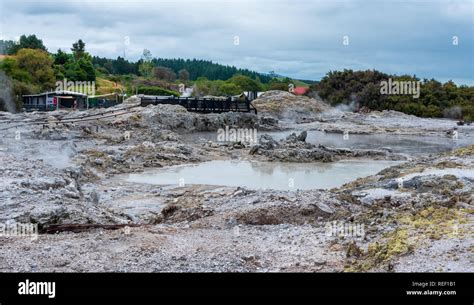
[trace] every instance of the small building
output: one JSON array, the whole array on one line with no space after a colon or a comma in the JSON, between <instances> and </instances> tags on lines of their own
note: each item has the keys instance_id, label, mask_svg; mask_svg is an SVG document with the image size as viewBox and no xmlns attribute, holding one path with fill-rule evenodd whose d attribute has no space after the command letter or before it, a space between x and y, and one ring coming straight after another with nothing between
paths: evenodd
<instances>
[{"instance_id":1,"label":"small building","mask_svg":"<svg viewBox=\"0 0 474 305\"><path fill-rule=\"evenodd\" d=\"M297 86L299 87L295 87L293 93L296 95L305 95L309 90L309 88L305 87Z\"/></svg>"},{"instance_id":2,"label":"small building","mask_svg":"<svg viewBox=\"0 0 474 305\"><path fill-rule=\"evenodd\" d=\"M50 111L58 109L84 109L88 108L88 99L87 95L79 92L67 91L52 91L38 94L28 95L22 95L23 102L23 106L26 111Z\"/></svg>"}]
</instances>

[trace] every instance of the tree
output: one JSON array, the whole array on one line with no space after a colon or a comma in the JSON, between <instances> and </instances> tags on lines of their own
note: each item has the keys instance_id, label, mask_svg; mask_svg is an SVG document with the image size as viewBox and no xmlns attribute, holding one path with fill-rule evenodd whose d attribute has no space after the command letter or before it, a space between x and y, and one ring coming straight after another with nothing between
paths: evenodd
<instances>
[{"instance_id":1,"label":"tree","mask_svg":"<svg viewBox=\"0 0 474 305\"><path fill-rule=\"evenodd\" d=\"M204 96L209 94L211 89L210 88L210 84L211 82L205 77L199 77L194 83L192 95L195 96Z\"/></svg>"},{"instance_id":2,"label":"tree","mask_svg":"<svg viewBox=\"0 0 474 305\"><path fill-rule=\"evenodd\" d=\"M144 49L142 56L143 60L147 62L151 62L153 58L150 50L146 49Z\"/></svg>"},{"instance_id":3,"label":"tree","mask_svg":"<svg viewBox=\"0 0 474 305\"><path fill-rule=\"evenodd\" d=\"M145 54L138 62L131 62L125 61L120 57L113 59L102 58L95 56L93 59L94 66L102 66L112 73L123 74L139 74L144 76L148 74L148 71L145 62L151 61L153 67L157 66L169 68L179 75L179 71L186 70L189 74L188 80L195 80L199 77L205 77L211 80L226 80L237 74L241 74L256 80L258 77L261 83L265 84L272 80L270 76L245 69L238 69L232 66L226 66L204 60L192 59L174 59L152 58L151 54L147 49ZM115 67L121 65L121 69L111 69L111 66ZM117 63L122 60L124 62ZM139 69L141 65L141 72Z\"/></svg>"},{"instance_id":4,"label":"tree","mask_svg":"<svg viewBox=\"0 0 474 305\"><path fill-rule=\"evenodd\" d=\"M176 79L176 75L173 70L169 69L171 68L161 67L155 67L153 70L154 77L160 80L164 80L170 82L174 82Z\"/></svg>"},{"instance_id":5,"label":"tree","mask_svg":"<svg viewBox=\"0 0 474 305\"><path fill-rule=\"evenodd\" d=\"M91 61L84 58L82 58L77 61L78 67L80 71L83 71L84 75L79 79L77 80L88 81L95 81L96 77L96 73L92 63Z\"/></svg>"},{"instance_id":6,"label":"tree","mask_svg":"<svg viewBox=\"0 0 474 305\"><path fill-rule=\"evenodd\" d=\"M31 78L31 82L38 85L43 90L47 90L53 88L55 83L55 79L54 72L52 67L53 61L50 57L47 52L42 50L36 49L20 49L17 53L16 57L18 62L18 67L26 71L30 74Z\"/></svg>"},{"instance_id":7,"label":"tree","mask_svg":"<svg viewBox=\"0 0 474 305\"><path fill-rule=\"evenodd\" d=\"M15 46L15 42L12 40L0 40L0 54L3 55L9 54L10 50Z\"/></svg>"},{"instance_id":8,"label":"tree","mask_svg":"<svg viewBox=\"0 0 474 305\"><path fill-rule=\"evenodd\" d=\"M70 58L68 54L64 52L60 49L59 48L57 52L54 56L54 64L57 65L64 65Z\"/></svg>"},{"instance_id":9,"label":"tree","mask_svg":"<svg viewBox=\"0 0 474 305\"><path fill-rule=\"evenodd\" d=\"M72 48L73 54L68 54L59 49L57 53L53 55L54 59L54 71L57 79L66 79L72 81L95 81L96 77L96 72L90 54L85 51L85 43L80 39L75 43L74 43Z\"/></svg>"},{"instance_id":10,"label":"tree","mask_svg":"<svg viewBox=\"0 0 474 305\"><path fill-rule=\"evenodd\" d=\"M189 79L189 73L186 69L182 69L180 70L179 70L178 74L180 81L185 82L187 82Z\"/></svg>"},{"instance_id":11,"label":"tree","mask_svg":"<svg viewBox=\"0 0 474 305\"><path fill-rule=\"evenodd\" d=\"M153 72L153 68L152 57L151 53L148 49L144 49L142 57L141 62L139 65L139 69L138 69L140 74L145 77L151 77L151 76Z\"/></svg>"},{"instance_id":12,"label":"tree","mask_svg":"<svg viewBox=\"0 0 474 305\"><path fill-rule=\"evenodd\" d=\"M83 57L85 54L85 44L80 38L77 42L73 43L73 44L71 49L75 58L75 59L79 59Z\"/></svg>"},{"instance_id":13,"label":"tree","mask_svg":"<svg viewBox=\"0 0 474 305\"><path fill-rule=\"evenodd\" d=\"M113 73L118 74L128 74L132 73L137 74L138 72L137 67L138 65L133 64L129 62L123 58L119 56L117 59L110 62L107 62L104 66L105 68Z\"/></svg>"},{"instance_id":14,"label":"tree","mask_svg":"<svg viewBox=\"0 0 474 305\"><path fill-rule=\"evenodd\" d=\"M32 35L26 36L27 35L22 35L19 40L17 44L15 44L12 46L7 50L8 54L12 55L17 53L20 50L25 48L30 49L37 49L45 51L47 51L47 50L43 43L41 39L37 38L36 35Z\"/></svg>"}]
</instances>

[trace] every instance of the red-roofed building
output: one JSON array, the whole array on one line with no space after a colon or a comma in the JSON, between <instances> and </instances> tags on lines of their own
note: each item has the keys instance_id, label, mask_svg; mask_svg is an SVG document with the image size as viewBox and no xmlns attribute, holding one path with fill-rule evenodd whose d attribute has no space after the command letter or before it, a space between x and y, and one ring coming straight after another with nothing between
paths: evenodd
<instances>
[{"instance_id":1,"label":"red-roofed building","mask_svg":"<svg viewBox=\"0 0 474 305\"><path fill-rule=\"evenodd\" d=\"M310 88L302 87L295 87L293 93L296 95L302 95L306 94L309 89Z\"/></svg>"}]
</instances>

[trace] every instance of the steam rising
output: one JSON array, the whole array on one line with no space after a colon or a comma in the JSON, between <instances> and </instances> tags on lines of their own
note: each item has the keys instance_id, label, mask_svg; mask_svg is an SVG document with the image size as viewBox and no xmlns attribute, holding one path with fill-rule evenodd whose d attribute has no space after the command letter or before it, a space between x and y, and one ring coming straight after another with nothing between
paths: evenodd
<instances>
[{"instance_id":1,"label":"steam rising","mask_svg":"<svg viewBox=\"0 0 474 305\"><path fill-rule=\"evenodd\" d=\"M357 109L357 104L355 100L352 100L350 104L340 104L335 107L334 108L340 111L345 112L355 112Z\"/></svg>"},{"instance_id":2,"label":"steam rising","mask_svg":"<svg viewBox=\"0 0 474 305\"><path fill-rule=\"evenodd\" d=\"M342 103L334 107L336 109L343 112L355 112L358 110L359 106L359 100L360 100L355 93L352 93L350 97L351 101L350 104L346 104Z\"/></svg>"},{"instance_id":3,"label":"steam rising","mask_svg":"<svg viewBox=\"0 0 474 305\"><path fill-rule=\"evenodd\" d=\"M456 119L461 119L463 116L461 107L457 106L443 110L443 115L445 118Z\"/></svg>"},{"instance_id":4,"label":"steam rising","mask_svg":"<svg viewBox=\"0 0 474 305\"><path fill-rule=\"evenodd\" d=\"M0 103L3 107L5 109L9 112L14 113L16 113L16 107L14 102L12 99L12 85L11 81L7 75L2 71L0 71Z\"/></svg>"}]
</instances>

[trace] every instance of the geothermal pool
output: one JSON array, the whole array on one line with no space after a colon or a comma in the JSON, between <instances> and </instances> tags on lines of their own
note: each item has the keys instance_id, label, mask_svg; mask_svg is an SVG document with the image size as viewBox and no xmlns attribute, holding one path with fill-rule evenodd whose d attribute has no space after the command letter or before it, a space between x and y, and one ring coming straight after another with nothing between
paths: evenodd
<instances>
[{"instance_id":1,"label":"geothermal pool","mask_svg":"<svg viewBox=\"0 0 474 305\"><path fill-rule=\"evenodd\" d=\"M422 136L408 135L378 134L372 134L368 135L364 134L351 134L346 140L342 134L328 133L320 131L311 130L307 132L307 142L313 144L321 144L331 147L359 149L374 149L389 148L395 153L403 153L418 156L446 152L462 147L474 144L474 138L463 134L456 140L449 137ZM194 142L217 141L217 133L213 132L198 132L182 136L187 141ZM293 132L299 134L302 130L290 130L292 131L264 132L259 133L258 137L264 134L268 134L276 140L284 139Z\"/></svg>"},{"instance_id":2,"label":"geothermal pool","mask_svg":"<svg viewBox=\"0 0 474 305\"><path fill-rule=\"evenodd\" d=\"M162 185L183 185L196 184L241 187L256 189L296 190L301 189L326 189L340 186L355 179L375 174L385 168L402 163L398 161L351 160L329 163L292 163L270 162L256 162L225 160L219 160L190 165L184 165L167 167L139 174L130 174L125 178L129 182Z\"/></svg>"}]
</instances>

